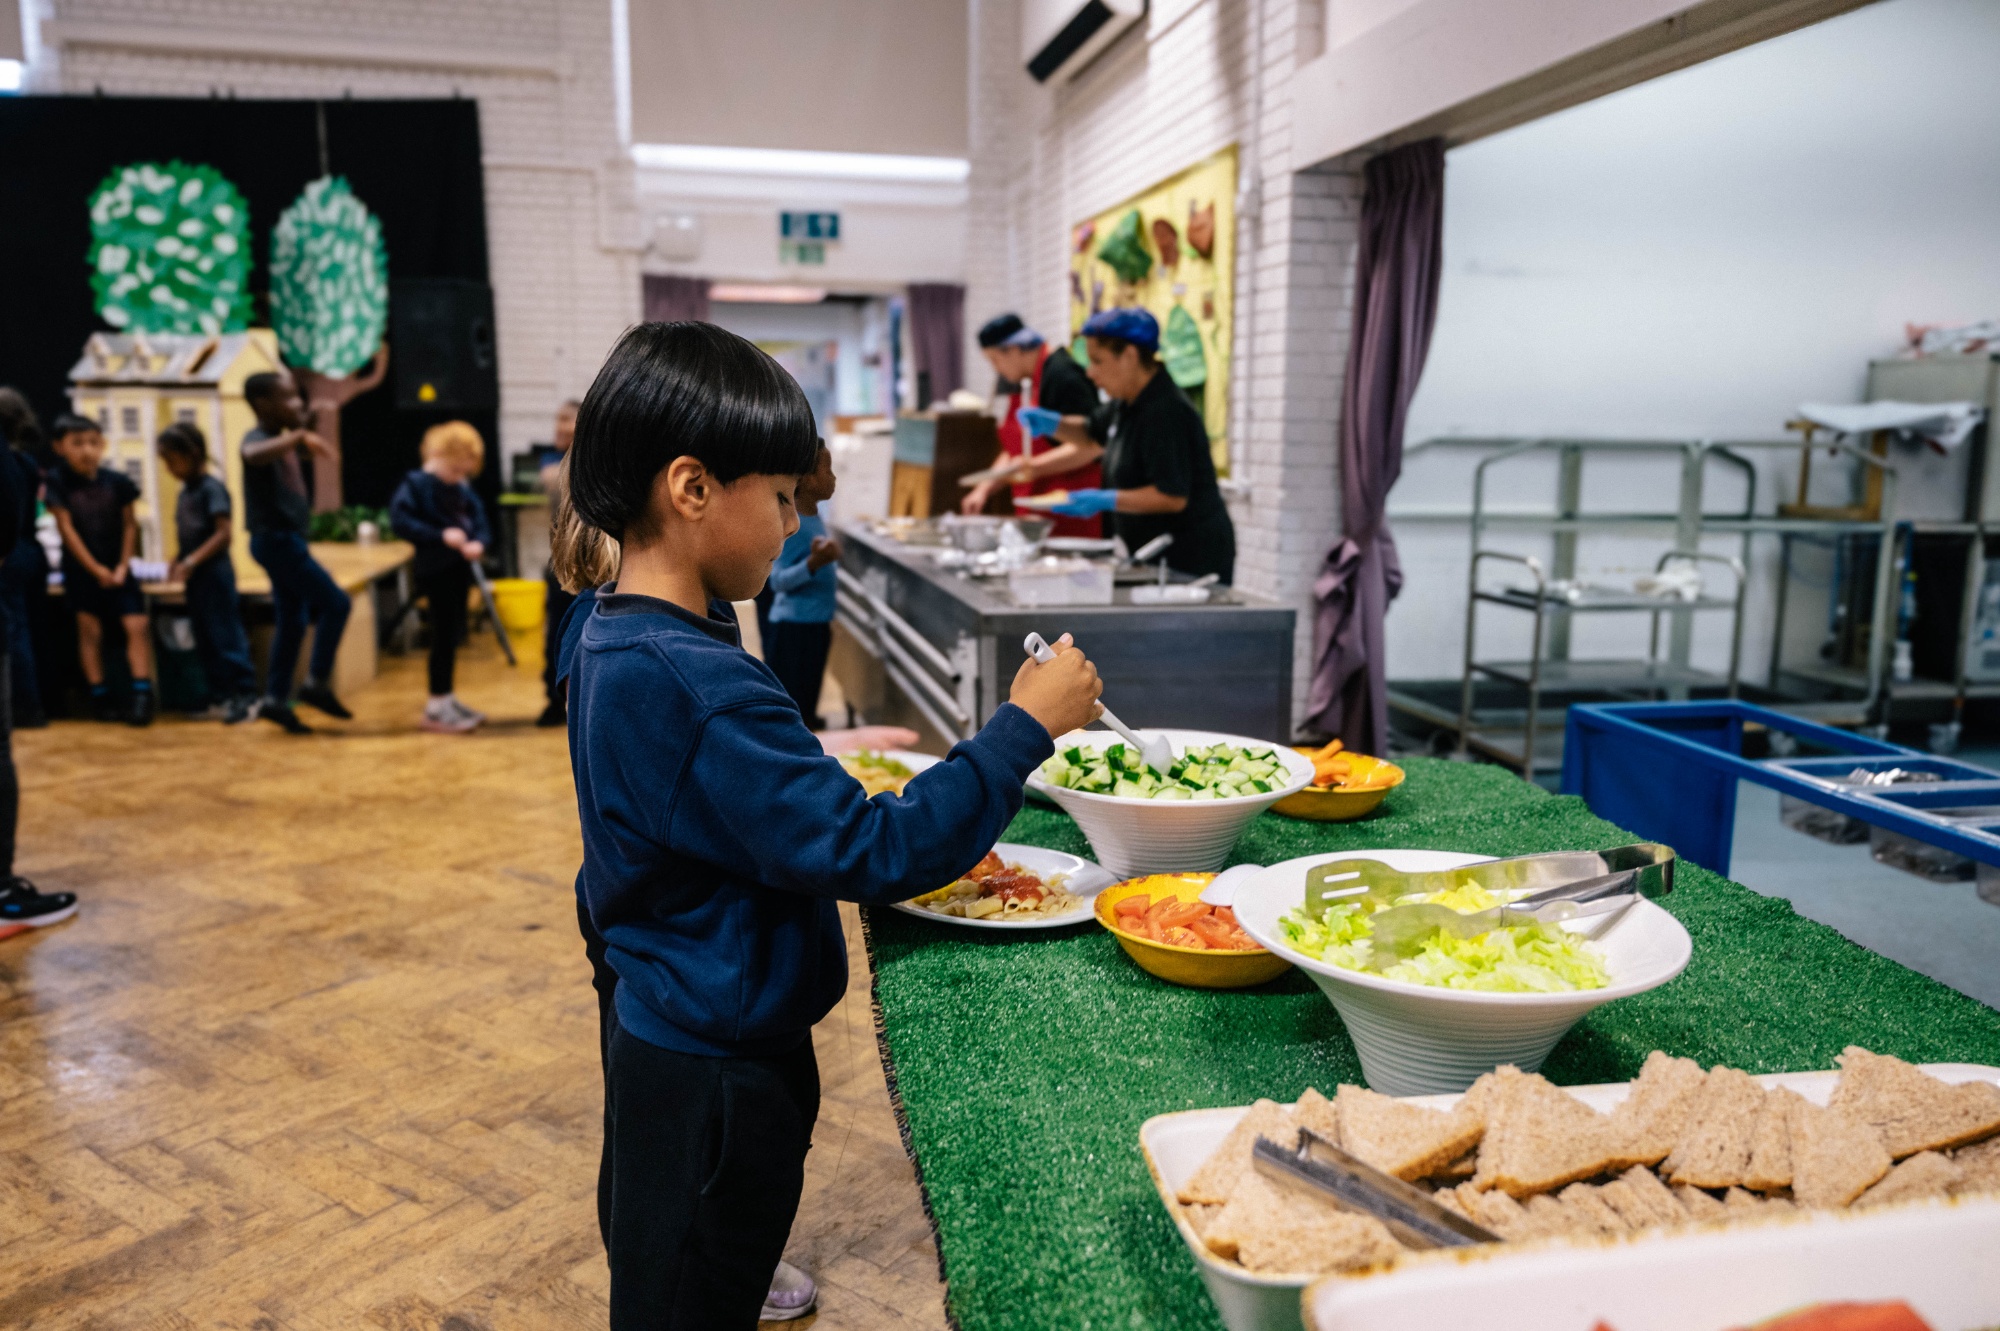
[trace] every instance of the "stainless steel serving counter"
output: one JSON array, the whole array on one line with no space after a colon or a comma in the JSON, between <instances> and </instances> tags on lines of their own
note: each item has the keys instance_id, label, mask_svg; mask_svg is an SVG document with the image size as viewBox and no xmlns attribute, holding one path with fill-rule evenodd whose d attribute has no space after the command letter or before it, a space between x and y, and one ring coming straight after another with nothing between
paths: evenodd
<instances>
[{"instance_id":1,"label":"stainless steel serving counter","mask_svg":"<svg viewBox=\"0 0 2000 1331\"><path fill-rule=\"evenodd\" d=\"M1207 729L1280 741L1290 737L1294 610L1231 588L1206 605L1133 606L1130 587L1119 586L1112 605L1022 608L1009 595L1004 579L978 579L936 566L933 547L909 546L860 525L835 524L844 549L839 571L833 673L870 721L911 723L947 742L970 736L1004 700L1023 656L1021 641L1032 630L1051 640L1068 631L1099 667L1107 701L1129 725Z\"/></svg>"}]
</instances>

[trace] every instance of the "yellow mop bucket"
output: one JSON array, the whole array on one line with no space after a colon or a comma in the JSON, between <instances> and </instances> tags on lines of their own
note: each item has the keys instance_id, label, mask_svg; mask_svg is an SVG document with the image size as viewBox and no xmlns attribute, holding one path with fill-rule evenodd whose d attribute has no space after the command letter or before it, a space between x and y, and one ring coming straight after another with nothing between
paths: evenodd
<instances>
[{"instance_id":1,"label":"yellow mop bucket","mask_svg":"<svg viewBox=\"0 0 2000 1331\"><path fill-rule=\"evenodd\" d=\"M546 591L543 581L517 578L494 579L492 585L498 615L510 635L528 634L541 628L544 620Z\"/></svg>"}]
</instances>

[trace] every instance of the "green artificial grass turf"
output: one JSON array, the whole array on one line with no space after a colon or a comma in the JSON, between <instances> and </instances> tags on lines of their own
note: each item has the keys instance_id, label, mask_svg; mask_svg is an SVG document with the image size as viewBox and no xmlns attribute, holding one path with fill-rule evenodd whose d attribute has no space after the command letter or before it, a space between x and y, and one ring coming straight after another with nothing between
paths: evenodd
<instances>
[{"instance_id":1,"label":"green artificial grass turf","mask_svg":"<svg viewBox=\"0 0 2000 1331\"><path fill-rule=\"evenodd\" d=\"M1029 936L973 933L883 909L865 913L885 1064L938 1235L950 1316L966 1331L1018 1331L1220 1327L1192 1261L1158 1200L1137 1145L1140 1123L1157 1113L1278 1099L1361 1079L1352 1044L1328 1001L1296 971L1254 990L1219 992L1173 987L1139 970L1097 924ZM1597 1009L1559 1043L1543 1071L1565 1085L1628 1080L1651 1049L1758 1072L1827 1068L1848 1043L1911 1060L2000 1064L2000 1014L1797 915L1790 907L1683 861L1665 906L1686 924L1695 945L1689 969L1668 986ZM1302 854L1373 848L1425 848L1497 855L1608 847L1636 839L1591 814L1579 799L1552 796L1500 769L1417 758L1377 815L1353 824L1311 824L1263 814L1241 838L1231 862L1273 863ZM1005 839L1089 854L1087 842L1067 815L1029 805Z\"/></svg>"}]
</instances>

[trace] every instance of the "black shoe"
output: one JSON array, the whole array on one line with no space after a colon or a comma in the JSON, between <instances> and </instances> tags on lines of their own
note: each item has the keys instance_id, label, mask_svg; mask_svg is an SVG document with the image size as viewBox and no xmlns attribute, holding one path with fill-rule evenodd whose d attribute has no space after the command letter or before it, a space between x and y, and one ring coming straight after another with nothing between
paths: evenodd
<instances>
[{"instance_id":1,"label":"black shoe","mask_svg":"<svg viewBox=\"0 0 2000 1331\"><path fill-rule=\"evenodd\" d=\"M545 728L566 727L566 704L563 700L550 701L536 720L535 726Z\"/></svg>"},{"instance_id":2,"label":"black shoe","mask_svg":"<svg viewBox=\"0 0 2000 1331\"><path fill-rule=\"evenodd\" d=\"M108 693L93 697L91 704L94 717L101 722L118 722L127 719L124 712L113 697Z\"/></svg>"},{"instance_id":3,"label":"black shoe","mask_svg":"<svg viewBox=\"0 0 2000 1331\"><path fill-rule=\"evenodd\" d=\"M344 720L353 720L353 714L335 695L329 685L308 682L298 690L297 697L299 701L335 719Z\"/></svg>"},{"instance_id":4,"label":"black shoe","mask_svg":"<svg viewBox=\"0 0 2000 1331\"><path fill-rule=\"evenodd\" d=\"M20 712L13 721L13 728L19 730L47 729L50 723L46 712L37 707Z\"/></svg>"},{"instance_id":5,"label":"black shoe","mask_svg":"<svg viewBox=\"0 0 2000 1331\"><path fill-rule=\"evenodd\" d=\"M257 716L261 700L255 695L244 695L227 700L223 706L223 721L229 725L236 725L252 719Z\"/></svg>"},{"instance_id":6,"label":"black shoe","mask_svg":"<svg viewBox=\"0 0 2000 1331\"><path fill-rule=\"evenodd\" d=\"M128 711L124 719L128 725L135 727L146 727L153 723L155 712L155 695L152 689L136 690L131 695Z\"/></svg>"},{"instance_id":7,"label":"black shoe","mask_svg":"<svg viewBox=\"0 0 2000 1331\"><path fill-rule=\"evenodd\" d=\"M291 706L281 701L265 698L258 707L257 714L259 718L273 722L290 734L301 735L313 733L310 727L301 720Z\"/></svg>"},{"instance_id":8,"label":"black shoe","mask_svg":"<svg viewBox=\"0 0 2000 1331\"><path fill-rule=\"evenodd\" d=\"M0 929L8 926L41 927L67 919L77 912L77 897L71 893L40 893L29 880L16 876L6 882L5 890L0 890Z\"/></svg>"}]
</instances>

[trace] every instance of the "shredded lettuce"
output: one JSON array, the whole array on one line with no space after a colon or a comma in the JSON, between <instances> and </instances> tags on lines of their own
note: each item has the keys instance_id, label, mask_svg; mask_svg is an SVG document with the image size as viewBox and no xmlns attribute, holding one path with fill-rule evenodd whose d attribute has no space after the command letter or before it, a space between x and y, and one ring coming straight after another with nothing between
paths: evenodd
<instances>
[{"instance_id":1,"label":"shredded lettuce","mask_svg":"<svg viewBox=\"0 0 2000 1331\"><path fill-rule=\"evenodd\" d=\"M1279 921L1287 943L1297 951L1339 967L1380 974L1389 979L1436 987L1506 993L1564 992L1607 987L1609 980L1602 953L1585 938L1553 925L1534 924L1496 929L1468 940L1437 931L1391 957L1376 957L1368 916L1391 905L1435 903L1466 913L1504 904L1505 896L1469 883L1444 892L1403 897L1393 901L1369 898L1334 903L1313 918L1302 904Z\"/></svg>"}]
</instances>

